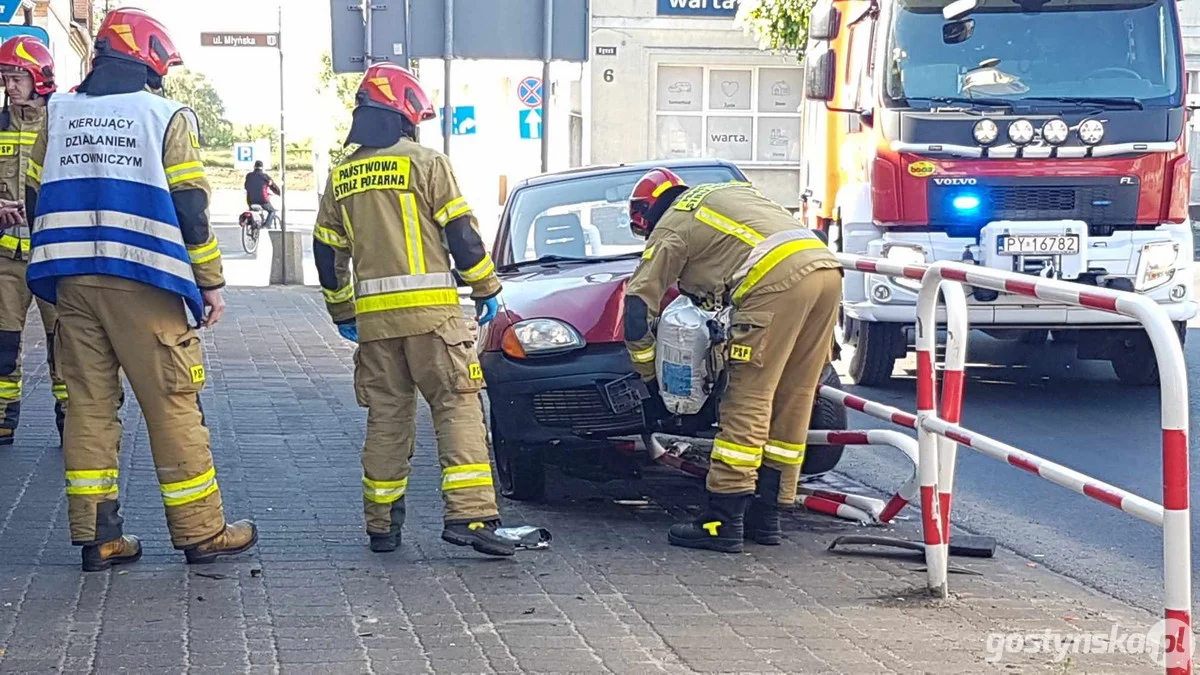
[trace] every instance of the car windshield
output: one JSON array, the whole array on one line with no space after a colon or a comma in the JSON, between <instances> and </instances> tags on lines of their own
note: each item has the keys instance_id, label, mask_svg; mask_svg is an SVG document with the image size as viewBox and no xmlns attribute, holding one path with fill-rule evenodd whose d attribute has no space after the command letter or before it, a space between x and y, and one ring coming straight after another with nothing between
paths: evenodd
<instances>
[{"instance_id":1,"label":"car windshield","mask_svg":"<svg viewBox=\"0 0 1200 675\"><path fill-rule=\"evenodd\" d=\"M969 104L971 99L1029 100L1027 105L1071 103L1071 99L1084 99L1079 103L1104 104L1096 99L1117 99L1116 103L1134 101L1136 105L1179 105L1182 79L1178 54L1175 4L1167 0L1117 3L1110 0L1086 0L1059 6L1022 3L1030 12L1011 0L981 0L973 12L949 22L942 17L943 0L902 0L893 12L888 39L885 97L890 105L925 108Z\"/></svg>"},{"instance_id":2,"label":"car windshield","mask_svg":"<svg viewBox=\"0 0 1200 675\"><path fill-rule=\"evenodd\" d=\"M503 243L511 249L511 260L515 262L531 261L548 255L569 258L601 258L643 251L645 241L633 235L629 229L628 201L634 186L643 173L625 171L606 175L583 177L577 179L524 188L517 192L510 212L509 241ZM690 185L744 180L732 168L718 165L672 169Z\"/></svg>"}]
</instances>

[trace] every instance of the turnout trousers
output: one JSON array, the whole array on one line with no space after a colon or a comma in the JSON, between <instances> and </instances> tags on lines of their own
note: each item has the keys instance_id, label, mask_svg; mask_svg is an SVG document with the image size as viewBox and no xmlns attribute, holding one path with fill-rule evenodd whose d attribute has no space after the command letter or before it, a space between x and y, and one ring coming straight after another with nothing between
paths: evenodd
<instances>
[{"instance_id":1,"label":"turnout trousers","mask_svg":"<svg viewBox=\"0 0 1200 675\"><path fill-rule=\"evenodd\" d=\"M23 335L30 306L35 299L26 282L27 262L0 254L0 404L3 408L3 416L0 420L0 445L12 444L19 423L22 394L22 369ZM67 403L67 388L57 368L54 347L57 316L54 306L38 298L36 300L47 338L47 357L55 402L56 424L62 433Z\"/></svg>"},{"instance_id":2,"label":"turnout trousers","mask_svg":"<svg viewBox=\"0 0 1200 675\"><path fill-rule=\"evenodd\" d=\"M781 472L779 504L793 504L805 454L812 409L821 373L829 359L838 309L842 298L842 275L839 269L817 269L747 295L733 311L728 354L729 383L720 403L720 429L713 446L706 487L710 493L734 495L754 493L760 465L765 465Z\"/></svg>"},{"instance_id":3,"label":"turnout trousers","mask_svg":"<svg viewBox=\"0 0 1200 675\"><path fill-rule=\"evenodd\" d=\"M210 447L210 436L200 407L199 394L206 381L200 337L188 324L183 302L178 296L158 288L111 276L80 276L61 279L58 283L59 328L56 333L58 362L71 395L71 410L66 422L64 453L71 537L76 546L101 543L121 537L123 520L119 512L119 470L118 453L122 427L117 413L123 397L118 369L123 369L143 411L171 539L176 549L184 549L204 542L223 532L226 525Z\"/></svg>"},{"instance_id":4,"label":"turnout trousers","mask_svg":"<svg viewBox=\"0 0 1200 675\"><path fill-rule=\"evenodd\" d=\"M434 423L442 475L441 486L444 502L444 517L447 524L494 520L499 517L479 392L483 385L482 373L474 347L474 338L464 319L453 316L432 332L406 337L362 342L355 353L355 391L358 404L368 409L366 436L362 452L364 509L368 534L386 534L398 531L404 520L403 498L407 490L415 444L418 390L429 405Z\"/></svg>"}]
</instances>

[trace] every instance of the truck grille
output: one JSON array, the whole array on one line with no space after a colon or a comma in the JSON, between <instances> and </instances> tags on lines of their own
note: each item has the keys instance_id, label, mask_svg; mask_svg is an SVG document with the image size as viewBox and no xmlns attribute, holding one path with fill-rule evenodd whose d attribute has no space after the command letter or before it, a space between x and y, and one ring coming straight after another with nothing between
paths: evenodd
<instances>
[{"instance_id":1,"label":"truck grille","mask_svg":"<svg viewBox=\"0 0 1200 675\"><path fill-rule=\"evenodd\" d=\"M533 412L538 423L546 427L570 429L579 434L598 434L624 432L642 426L641 414L638 409L622 415L616 415L609 410L596 386L543 392L533 395Z\"/></svg>"},{"instance_id":2,"label":"truck grille","mask_svg":"<svg viewBox=\"0 0 1200 675\"><path fill-rule=\"evenodd\" d=\"M1072 179L1077 185L1048 184L1050 180L1057 182L1062 179L1007 179L990 179L968 187L931 185L928 190L928 200L930 225L951 228L969 226L978 227L991 221L1006 220L1028 221L1035 220L1082 220L1096 234L1107 228L1132 225L1136 220L1139 193L1137 185L1119 185L1114 178L1092 179ZM954 198L966 192L980 198L980 207L976 213L964 214L953 207Z\"/></svg>"}]
</instances>

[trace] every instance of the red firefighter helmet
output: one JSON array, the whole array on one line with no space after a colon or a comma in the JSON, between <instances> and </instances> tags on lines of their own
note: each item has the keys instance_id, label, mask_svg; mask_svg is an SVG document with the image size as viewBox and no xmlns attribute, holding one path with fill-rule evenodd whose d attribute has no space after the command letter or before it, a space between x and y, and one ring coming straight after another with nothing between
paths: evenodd
<instances>
[{"instance_id":1,"label":"red firefighter helmet","mask_svg":"<svg viewBox=\"0 0 1200 675\"><path fill-rule=\"evenodd\" d=\"M97 31L95 47L97 56L108 56L138 63L148 67L160 76L165 76L170 67L183 64L182 58L163 24L142 10L131 8L119 8L108 13Z\"/></svg>"},{"instance_id":2,"label":"red firefighter helmet","mask_svg":"<svg viewBox=\"0 0 1200 675\"><path fill-rule=\"evenodd\" d=\"M13 69L18 69L27 73L32 77L35 94L44 96L53 93L56 89L54 78L54 60L48 47L32 36L17 36L0 43L0 72Z\"/></svg>"},{"instance_id":3,"label":"red firefighter helmet","mask_svg":"<svg viewBox=\"0 0 1200 675\"><path fill-rule=\"evenodd\" d=\"M432 103L414 74L399 65L387 61L370 66L366 72L356 95L356 105L360 107L373 107L398 112L415 126L436 116Z\"/></svg>"},{"instance_id":4,"label":"red firefighter helmet","mask_svg":"<svg viewBox=\"0 0 1200 675\"><path fill-rule=\"evenodd\" d=\"M631 231L636 235L644 238L649 236L653 226L647 219L647 214L665 192L674 187L687 187L686 183L678 175L666 168L656 167L645 174L636 184L631 194L629 207Z\"/></svg>"}]
</instances>

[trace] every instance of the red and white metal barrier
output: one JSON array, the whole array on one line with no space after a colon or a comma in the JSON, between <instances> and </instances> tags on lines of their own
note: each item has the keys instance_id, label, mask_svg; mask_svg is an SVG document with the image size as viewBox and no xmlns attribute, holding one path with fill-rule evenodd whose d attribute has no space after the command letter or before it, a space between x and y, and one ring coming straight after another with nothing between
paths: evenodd
<instances>
[{"instance_id":1,"label":"red and white metal barrier","mask_svg":"<svg viewBox=\"0 0 1200 675\"><path fill-rule=\"evenodd\" d=\"M1184 639L1167 641L1166 667L1169 674L1180 675L1192 673L1191 632L1191 566L1188 441L1188 399L1185 364L1181 345L1171 319L1159 305L1138 294L954 263L938 262L926 270L918 298L917 337L918 377L918 441L924 462L926 445L939 445L938 480L940 500L935 509L943 521L936 530L928 519L923 519L926 540L948 541L948 518L955 459L950 448L962 444L1163 528L1164 556L1165 615L1169 635L1183 634ZM957 425L960 406L944 405L940 416L936 413L934 356L938 291L946 296L949 334L943 390L948 400L961 397L962 368L966 357L967 342L965 329L955 341L956 326L966 327L966 312L946 289L963 284L1121 315L1137 321L1145 328L1155 351L1161 384L1161 416L1163 463L1163 501L1161 505ZM939 578L931 578L931 587L946 593L945 565L938 566Z\"/></svg>"},{"instance_id":2,"label":"red and white metal barrier","mask_svg":"<svg viewBox=\"0 0 1200 675\"><path fill-rule=\"evenodd\" d=\"M798 501L809 510L865 524L885 524L891 522L906 504L913 502L918 494L917 475L918 455L917 442L909 436L895 431L883 430L868 430L864 431L809 431L807 438L808 445L865 445L888 446L898 449L913 463L914 473L889 500L885 501L862 495L808 487L802 484ZM819 394L834 401L850 395L830 387L822 387Z\"/></svg>"}]
</instances>

